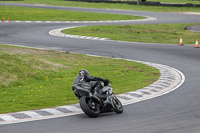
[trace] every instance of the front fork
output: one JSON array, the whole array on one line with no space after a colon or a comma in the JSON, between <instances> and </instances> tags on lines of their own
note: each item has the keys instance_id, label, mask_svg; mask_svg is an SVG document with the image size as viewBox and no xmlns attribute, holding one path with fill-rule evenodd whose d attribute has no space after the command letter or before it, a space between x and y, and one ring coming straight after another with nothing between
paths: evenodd
<instances>
[{"instance_id":1,"label":"front fork","mask_svg":"<svg viewBox=\"0 0 200 133\"><path fill-rule=\"evenodd\" d=\"M112 95L108 96L106 101L103 103L110 103L114 109L115 107L113 101L114 97L113 93Z\"/></svg>"}]
</instances>

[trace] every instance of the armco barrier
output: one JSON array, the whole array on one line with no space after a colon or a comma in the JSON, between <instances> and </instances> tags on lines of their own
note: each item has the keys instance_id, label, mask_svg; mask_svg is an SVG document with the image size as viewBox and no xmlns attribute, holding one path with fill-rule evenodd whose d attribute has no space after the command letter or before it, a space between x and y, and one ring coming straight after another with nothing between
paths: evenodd
<instances>
[{"instance_id":1,"label":"armco barrier","mask_svg":"<svg viewBox=\"0 0 200 133\"><path fill-rule=\"evenodd\" d=\"M145 5L160 6L167 6L182 7L200 7L200 4L184 3L166 3L160 2L150 1L142 2L134 1L130 1L114 0L70 0L73 1L80 1L87 2L102 3L120 3L135 4Z\"/></svg>"}]
</instances>

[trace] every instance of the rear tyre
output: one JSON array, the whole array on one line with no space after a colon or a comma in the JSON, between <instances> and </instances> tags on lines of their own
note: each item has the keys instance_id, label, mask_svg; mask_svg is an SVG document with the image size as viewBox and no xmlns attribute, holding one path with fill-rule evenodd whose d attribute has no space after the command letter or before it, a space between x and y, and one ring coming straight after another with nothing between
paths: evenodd
<instances>
[{"instance_id":1,"label":"rear tyre","mask_svg":"<svg viewBox=\"0 0 200 133\"><path fill-rule=\"evenodd\" d=\"M89 97L83 96L82 98L81 96L79 103L80 101L80 106L83 111L87 116L92 117L97 117L99 115L100 111L100 105L94 101L94 100Z\"/></svg>"},{"instance_id":2,"label":"rear tyre","mask_svg":"<svg viewBox=\"0 0 200 133\"><path fill-rule=\"evenodd\" d=\"M123 107L121 103L117 97L115 96L113 97L114 111L118 114L119 114L123 112Z\"/></svg>"}]
</instances>

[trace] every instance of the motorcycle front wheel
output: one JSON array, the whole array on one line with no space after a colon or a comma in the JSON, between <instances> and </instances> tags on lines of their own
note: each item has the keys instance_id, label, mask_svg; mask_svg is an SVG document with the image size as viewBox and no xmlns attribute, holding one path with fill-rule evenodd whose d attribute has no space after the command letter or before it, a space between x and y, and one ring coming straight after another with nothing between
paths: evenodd
<instances>
[{"instance_id":1,"label":"motorcycle front wheel","mask_svg":"<svg viewBox=\"0 0 200 133\"><path fill-rule=\"evenodd\" d=\"M121 103L117 97L115 95L113 98L114 111L118 114L122 113L123 111L123 107Z\"/></svg>"},{"instance_id":2,"label":"motorcycle front wheel","mask_svg":"<svg viewBox=\"0 0 200 133\"><path fill-rule=\"evenodd\" d=\"M83 111L87 116L92 117L97 117L99 115L100 111L100 105L93 99L89 97L85 96L83 96L82 98L81 96L79 103L80 101L80 106Z\"/></svg>"}]
</instances>

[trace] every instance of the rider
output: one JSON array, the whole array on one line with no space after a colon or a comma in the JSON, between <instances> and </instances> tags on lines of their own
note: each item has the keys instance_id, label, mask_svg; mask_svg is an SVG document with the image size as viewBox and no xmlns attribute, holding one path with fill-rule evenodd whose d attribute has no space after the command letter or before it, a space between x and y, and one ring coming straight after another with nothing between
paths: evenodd
<instances>
[{"instance_id":1,"label":"rider","mask_svg":"<svg viewBox=\"0 0 200 133\"><path fill-rule=\"evenodd\" d=\"M104 79L100 77L96 77L90 76L88 71L84 69L80 71L78 76L76 78L74 84L75 85L82 86L80 87L91 89L93 91L95 92L93 93L97 93L97 91L100 91L98 89L103 87L104 85L107 86L109 82L109 80L108 79ZM102 81L101 84L97 84L100 83L96 81ZM94 81L95 82L90 82L90 81Z\"/></svg>"}]
</instances>

